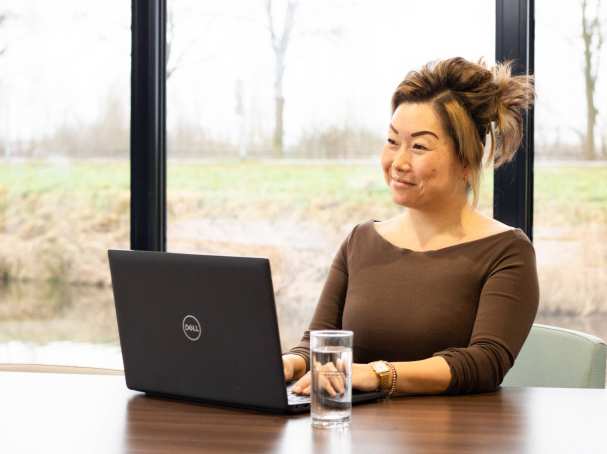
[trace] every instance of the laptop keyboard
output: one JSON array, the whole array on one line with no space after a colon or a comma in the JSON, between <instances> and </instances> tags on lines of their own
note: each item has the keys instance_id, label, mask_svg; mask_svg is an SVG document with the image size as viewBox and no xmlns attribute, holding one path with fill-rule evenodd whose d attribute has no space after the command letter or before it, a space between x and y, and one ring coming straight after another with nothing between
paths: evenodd
<instances>
[{"instance_id":1,"label":"laptop keyboard","mask_svg":"<svg viewBox=\"0 0 607 454\"><path fill-rule=\"evenodd\" d=\"M290 404L301 404L310 403L310 396L306 395L300 395L296 394L292 391L291 386L287 388L287 392L288 402Z\"/></svg>"},{"instance_id":2,"label":"laptop keyboard","mask_svg":"<svg viewBox=\"0 0 607 454\"><path fill-rule=\"evenodd\" d=\"M304 395L298 395L292 392L288 392L287 397L288 395L288 403L291 404L295 404L310 403L310 396Z\"/></svg>"}]
</instances>

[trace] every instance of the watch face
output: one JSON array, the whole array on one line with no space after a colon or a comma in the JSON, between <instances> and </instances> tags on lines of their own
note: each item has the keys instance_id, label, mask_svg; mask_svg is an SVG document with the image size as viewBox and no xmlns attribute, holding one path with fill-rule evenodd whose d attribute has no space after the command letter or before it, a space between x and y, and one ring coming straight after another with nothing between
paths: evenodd
<instances>
[{"instance_id":1,"label":"watch face","mask_svg":"<svg viewBox=\"0 0 607 454\"><path fill-rule=\"evenodd\" d=\"M385 363L381 362L376 362L378 363L374 363L376 371L381 374L382 373L389 372L390 370L390 369Z\"/></svg>"}]
</instances>

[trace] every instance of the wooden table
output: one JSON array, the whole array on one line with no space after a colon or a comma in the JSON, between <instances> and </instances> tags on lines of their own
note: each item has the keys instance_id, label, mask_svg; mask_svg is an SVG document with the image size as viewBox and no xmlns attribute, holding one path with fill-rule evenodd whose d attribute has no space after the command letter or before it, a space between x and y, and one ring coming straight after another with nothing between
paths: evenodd
<instances>
[{"instance_id":1,"label":"wooden table","mask_svg":"<svg viewBox=\"0 0 607 454\"><path fill-rule=\"evenodd\" d=\"M122 376L105 376L37 373L0 372L0 453L179 453L305 453L309 452L406 453L607 453L607 391L601 389L503 388L496 393L462 396L423 396L402 398L354 407L351 428L340 431L311 429L309 415L281 416L152 398L127 390Z\"/></svg>"}]
</instances>

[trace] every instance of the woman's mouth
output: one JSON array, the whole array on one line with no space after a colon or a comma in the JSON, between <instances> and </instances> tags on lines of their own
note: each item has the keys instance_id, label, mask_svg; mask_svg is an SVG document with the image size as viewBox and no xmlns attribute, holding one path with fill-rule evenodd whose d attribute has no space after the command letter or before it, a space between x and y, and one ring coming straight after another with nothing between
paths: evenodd
<instances>
[{"instance_id":1,"label":"woman's mouth","mask_svg":"<svg viewBox=\"0 0 607 454\"><path fill-rule=\"evenodd\" d=\"M391 182L392 186L399 189L408 188L415 186L415 184L406 181L394 179L391 179Z\"/></svg>"}]
</instances>

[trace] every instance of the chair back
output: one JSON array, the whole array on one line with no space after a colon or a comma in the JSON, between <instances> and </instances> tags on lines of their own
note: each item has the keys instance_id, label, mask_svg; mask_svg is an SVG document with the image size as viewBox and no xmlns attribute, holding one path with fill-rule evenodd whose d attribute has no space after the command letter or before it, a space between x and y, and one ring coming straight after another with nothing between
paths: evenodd
<instances>
[{"instance_id":1,"label":"chair back","mask_svg":"<svg viewBox=\"0 0 607 454\"><path fill-rule=\"evenodd\" d=\"M606 342L595 336L581 332L548 325L534 324L513 366L504 378L502 386L570 387L575 388L604 388L607 348Z\"/></svg>"}]
</instances>

